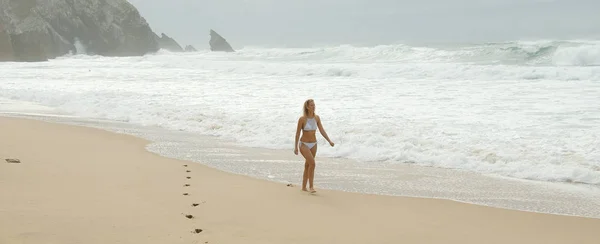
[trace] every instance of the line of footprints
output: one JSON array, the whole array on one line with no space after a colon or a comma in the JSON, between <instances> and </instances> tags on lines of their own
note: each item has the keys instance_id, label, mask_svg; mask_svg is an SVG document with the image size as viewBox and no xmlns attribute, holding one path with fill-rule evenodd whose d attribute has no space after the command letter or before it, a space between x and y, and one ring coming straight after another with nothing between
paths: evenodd
<instances>
[{"instance_id":1,"label":"line of footprints","mask_svg":"<svg viewBox=\"0 0 600 244\"><path fill-rule=\"evenodd\" d=\"M200 233L204 230L200 229L197 228L193 230L192 233ZM186 214L185 217L189 219L193 219L194 217L194 216L190 214ZM192 203L192 207L195 207L199 205L199 203ZM190 195L186 192L182 194L185 196L189 196ZM192 185L189 184L185 184L184 187L188 187ZM186 176L186 177L188 180L192 178L190 176ZM191 172L190 170L186 170L186 173L190 173ZM185 163L184 167L188 167L187 163L186 165ZM204 202L205 201L201 202L204 203Z\"/></svg>"}]
</instances>

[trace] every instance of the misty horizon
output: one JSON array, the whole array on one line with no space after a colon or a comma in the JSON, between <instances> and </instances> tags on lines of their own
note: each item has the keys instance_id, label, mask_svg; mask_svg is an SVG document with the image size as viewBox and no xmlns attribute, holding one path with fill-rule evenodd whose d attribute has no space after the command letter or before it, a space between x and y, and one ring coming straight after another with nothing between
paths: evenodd
<instances>
[{"instance_id":1,"label":"misty horizon","mask_svg":"<svg viewBox=\"0 0 600 244\"><path fill-rule=\"evenodd\" d=\"M183 47L190 44L199 49L208 49L209 29L214 30L223 36L236 49L246 46L297 47L350 44L355 45L370 45L404 43L427 43L486 42L545 39L590 39L599 37L600 29L600 17L595 11L600 8L600 2L591 0L503 0L491 0L487 1L465 0L444 1L440 0L424 0L420 2L400 0L376 0L372 1L358 0L296 1L284 2L272 0L258 0L252 1L238 0L193 1L183 0L129 0L140 12L157 34L164 33L173 38Z\"/></svg>"}]
</instances>

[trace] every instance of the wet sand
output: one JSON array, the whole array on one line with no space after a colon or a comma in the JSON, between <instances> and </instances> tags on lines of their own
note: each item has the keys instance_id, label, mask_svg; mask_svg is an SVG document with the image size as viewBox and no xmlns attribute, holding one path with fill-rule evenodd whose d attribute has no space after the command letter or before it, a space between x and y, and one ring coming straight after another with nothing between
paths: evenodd
<instances>
[{"instance_id":1,"label":"wet sand","mask_svg":"<svg viewBox=\"0 0 600 244\"><path fill-rule=\"evenodd\" d=\"M113 133L98 129L23 119L0 117L0 200L0 243L206 243L483 243L597 243L600 219L552 215L486 207L446 200L372 195L318 189L316 194L303 193L297 185L287 185L224 172L196 163L162 157L144 149L149 141L127 135ZM6 163L5 158L18 158L22 163Z\"/></svg>"}]
</instances>

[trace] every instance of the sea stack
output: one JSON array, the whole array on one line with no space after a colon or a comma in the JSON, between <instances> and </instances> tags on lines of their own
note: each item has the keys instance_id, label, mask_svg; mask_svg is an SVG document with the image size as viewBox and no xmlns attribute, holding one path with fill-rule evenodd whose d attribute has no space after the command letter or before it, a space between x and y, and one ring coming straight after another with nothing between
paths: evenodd
<instances>
[{"instance_id":1,"label":"sea stack","mask_svg":"<svg viewBox=\"0 0 600 244\"><path fill-rule=\"evenodd\" d=\"M209 42L211 51L233 52L234 52L233 48L231 46L226 40L226 39L213 30L211 28L210 33L211 38Z\"/></svg>"},{"instance_id":2,"label":"sea stack","mask_svg":"<svg viewBox=\"0 0 600 244\"><path fill-rule=\"evenodd\" d=\"M196 48L191 45L187 45L185 48L185 52L195 52L197 51Z\"/></svg>"},{"instance_id":3,"label":"sea stack","mask_svg":"<svg viewBox=\"0 0 600 244\"><path fill-rule=\"evenodd\" d=\"M159 44L159 48L167 50L173 52L183 52L184 50L174 39L170 37L163 33L162 33L160 37L156 35L157 41Z\"/></svg>"}]
</instances>

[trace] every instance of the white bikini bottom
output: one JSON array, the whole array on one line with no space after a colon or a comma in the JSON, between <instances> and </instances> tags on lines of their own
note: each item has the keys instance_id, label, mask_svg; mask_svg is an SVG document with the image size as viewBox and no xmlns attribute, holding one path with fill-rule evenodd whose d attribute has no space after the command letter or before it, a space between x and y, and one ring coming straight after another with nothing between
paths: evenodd
<instances>
[{"instance_id":1,"label":"white bikini bottom","mask_svg":"<svg viewBox=\"0 0 600 244\"><path fill-rule=\"evenodd\" d=\"M312 147L313 147L318 143L316 142L309 142L311 143L307 142L300 142L305 145L310 149L312 149Z\"/></svg>"}]
</instances>

